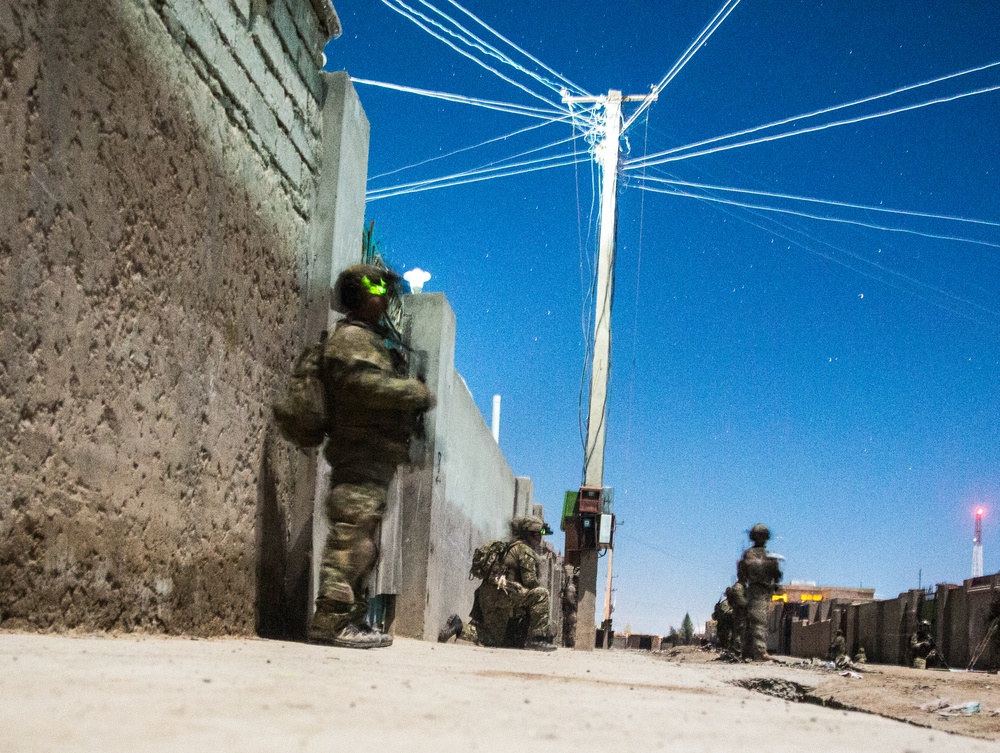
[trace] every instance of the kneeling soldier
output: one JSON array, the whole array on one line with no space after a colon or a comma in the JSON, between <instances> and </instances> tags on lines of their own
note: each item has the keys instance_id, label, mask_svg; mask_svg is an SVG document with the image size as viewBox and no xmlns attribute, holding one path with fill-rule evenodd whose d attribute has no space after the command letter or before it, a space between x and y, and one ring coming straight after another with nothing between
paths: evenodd
<instances>
[{"instance_id":1,"label":"kneeling soldier","mask_svg":"<svg viewBox=\"0 0 1000 753\"><path fill-rule=\"evenodd\" d=\"M539 584L538 560L535 552L541 547L543 533L546 529L545 523L535 515L514 519L511 523L513 541L506 545L491 564L476 592L470 623L465 625L453 614L439 635L439 641L445 642L455 635L464 640L470 640L485 646L519 648L543 651L555 651L555 646L551 642L549 618L549 591ZM494 547L497 542L482 547L483 551Z\"/></svg>"}]
</instances>

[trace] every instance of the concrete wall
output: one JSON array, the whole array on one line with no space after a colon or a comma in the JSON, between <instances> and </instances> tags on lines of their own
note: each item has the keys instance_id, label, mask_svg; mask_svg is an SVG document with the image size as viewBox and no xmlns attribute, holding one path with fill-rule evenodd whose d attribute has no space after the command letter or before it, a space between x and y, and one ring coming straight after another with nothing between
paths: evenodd
<instances>
[{"instance_id":1,"label":"concrete wall","mask_svg":"<svg viewBox=\"0 0 1000 753\"><path fill-rule=\"evenodd\" d=\"M549 607L549 621L552 632L556 639L557 645L561 645L562 627L563 623L562 614L562 594L565 577L563 569L563 558L554 551L547 549L540 557L539 574L540 584L547 588L550 596Z\"/></svg>"},{"instance_id":2,"label":"concrete wall","mask_svg":"<svg viewBox=\"0 0 1000 753\"><path fill-rule=\"evenodd\" d=\"M625 637L625 644L623 648L637 650L644 650L657 652L661 651L663 640L662 636L647 634L630 634Z\"/></svg>"},{"instance_id":3,"label":"concrete wall","mask_svg":"<svg viewBox=\"0 0 1000 753\"><path fill-rule=\"evenodd\" d=\"M421 294L407 297L405 331L414 354L412 365L414 372L424 377L438 400L425 422L426 437L415 445L413 455L419 464L401 471L396 481L400 490L402 587L397 597L395 630L398 634L433 640L451 612L467 618L478 581L467 579L473 550L491 540L509 537L509 524L517 497L515 477L460 375L454 370L455 315L442 294Z\"/></svg>"},{"instance_id":4,"label":"concrete wall","mask_svg":"<svg viewBox=\"0 0 1000 753\"><path fill-rule=\"evenodd\" d=\"M869 653L874 651L877 644L877 637L881 629L881 602L873 602L860 605L851 611L857 613L857 635L848 638L848 647L855 653L859 647L864 647L866 651L866 657L871 661L876 661L873 655Z\"/></svg>"},{"instance_id":5,"label":"concrete wall","mask_svg":"<svg viewBox=\"0 0 1000 753\"><path fill-rule=\"evenodd\" d=\"M260 632L273 635L302 633L307 595L315 455L296 451L272 435L268 409L302 342L326 322L330 277L360 241L368 127L346 75L329 77L319 72L322 46L340 27L326 0L191 0L58 2L54 0L13 0L0 4L0 38L5 73L0 91L0 433L0 626L18 628L146 629L201 634Z\"/></svg>"},{"instance_id":6,"label":"concrete wall","mask_svg":"<svg viewBox=\"0 0 1000 753\"><path fill-rule=\"evenodd\" d=\"M800 657L826 659L833 638L834 628L830 619L821 622L809 623L802 621L793 622L791 645L791 655Z\"/></svg>"},{"instance_id":7,"label":"concrete wall","mask_svg":"<svg viewBox=\"0 0 1000 753\"><path fill-rule=\"evenodd\" d=\"M1000 665L1000 642L992 641L983 646L983 641L988 630L987 617L994 599L1000 598L1000 574L966 580L962 585L940 584L937 588L937 641L951 666L967 666L981 650L973 668L979 669L997 669Z\"/></svg>"},{"instance_id":8,"label":"concrete wall","mask_svg":"<svg viewBox=\"0 0 1000 753\"><path fill-rule=\"evenodd\" d=\"M931 622L938 648L951 668L965 668L972 662L977 649L983 648L973 667L978 669L997 668L1000 664L1000 650L997 643L982 645L988 629L987 617L994 599L1000 597L1000 574L967 580L961 585L939 584L932 595L916 589L901 594L895 599L848 605L833 604L831 608L832 620L797 620L791 623L791 655L805 657L824 657L836 629L844 629L848 648L852 656L863 646L868 660L873 663L906 664L910 661L909 641L921 618Z\"/></svg>"}]
</instances>

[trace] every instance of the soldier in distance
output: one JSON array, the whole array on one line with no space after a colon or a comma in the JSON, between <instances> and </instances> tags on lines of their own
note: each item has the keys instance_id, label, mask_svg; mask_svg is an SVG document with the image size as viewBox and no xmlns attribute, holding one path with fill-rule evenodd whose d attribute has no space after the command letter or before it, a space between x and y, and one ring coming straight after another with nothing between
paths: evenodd
<instances>
[{"instance_id":1,"label":"soldier in distance","mask_svg":"<svg viewBox=\"0 0 1000 753\"><path fill-rule=\"evenodd\" d=\"M764 524L755 524L748 534L754 545L746 550L737 566L737 576L739 581L746 584L748 633L746 642L743 647L744 658L754 661L768 660L766 641L766 623L771 601L771 597L782 577L777 559L771 556L765 548L770 536L770 530Z\"/></svg>"}]
</instances>

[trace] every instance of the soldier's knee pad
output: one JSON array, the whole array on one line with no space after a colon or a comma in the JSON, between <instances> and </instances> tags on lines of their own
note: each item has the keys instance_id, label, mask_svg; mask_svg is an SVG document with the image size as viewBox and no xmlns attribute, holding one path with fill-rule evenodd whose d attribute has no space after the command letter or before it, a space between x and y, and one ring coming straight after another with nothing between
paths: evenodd
<instances>
[{"instance_id":1,"label":"soldier's knee pad","mask_svg":"<svg viewBox=\"0 0 1000 753\"><path fill-rule=\"evenodd\" d=\"M355 572L362 574L366 573L372 568L378 557L378 544L371 538L365 538L358 541L352 553L352 560L355 565Z\"/></svg>"},{"instance_id":2,"label":"soldier's knee pad","mask_svg":"<svg viewBox=\"0 0 1000 753\"><path fill-rule=\"evenodd\" d=\"M360 540L368 537L367 529L352 523L340 522L336 522L331 527L328 535L327 546L327 551L341 551L351 549L355 546L356 542Z\"/></svg>"},{"instance_id":3,"label":"soldier's knee pad","mask_svg":"<svg viewBox=\"0 0 1000 753\"><path fill-rule=\"evenodd\" d=\"M327 499L327 513L332 523L344 522L362 526L373 527L381 521L385 508L387 493L387 487L374 483L338 483L330 489Z\"/></svg>"},{"instance_id":4,"label":"soldier's knee pad","mask_svg":"<svg viewBox=\"0 0 1000 753\"><path fill-rule=\"evenodd\" d=\"M327 548L322 561L323 568L330 569L340 572L347 581L351 581L358 576L366 573L377 559L378 549L376 542L370 537L360 535L360 537L344 539L336 546Z\"/></svg>"}]
</instances>

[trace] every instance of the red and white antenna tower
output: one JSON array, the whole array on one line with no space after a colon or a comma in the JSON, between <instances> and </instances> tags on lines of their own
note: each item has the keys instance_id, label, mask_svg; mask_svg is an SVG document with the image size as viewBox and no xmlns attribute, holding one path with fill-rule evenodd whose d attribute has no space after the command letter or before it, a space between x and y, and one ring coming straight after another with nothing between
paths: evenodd
<instances>
[{"instance_id":1,"label":"red and white antenna tower","mask_svg":"<svg viewBox=\"0 0 1000 753\"><path fill-rule=\"evenodd\" d=\"M975 527L973 545L972 577L979 577L983 575L983 560L982 537L982 520L984 512L984 507L978 506L975 512Z\"/></svg>"}]
</instances>

